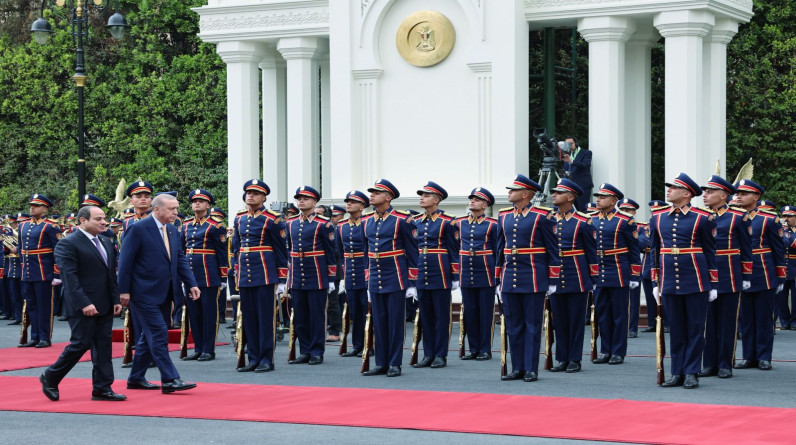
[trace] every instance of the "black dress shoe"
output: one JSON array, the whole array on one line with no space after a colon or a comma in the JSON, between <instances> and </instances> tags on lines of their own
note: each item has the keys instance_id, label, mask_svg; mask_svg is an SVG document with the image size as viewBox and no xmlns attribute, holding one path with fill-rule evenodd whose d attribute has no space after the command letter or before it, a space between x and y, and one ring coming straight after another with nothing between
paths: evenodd
<instances>
[{"instance_id":1,"label":"black dress shoe","mask_svg":"<svg viewBox=\"0 0 796 445\"><path fill-rule=\"evenodd\" d=\"M766 360L760 360L758 366L760 370L771 370L772 368L771 362Z\"/></svg>"},{"instance_id":2,"label":"black dress shoe","mask_svg":"<svg viewBox=\"0 0 796 445\"><path fill-rule=\"evenodd\" d=\"M476 359L478 354L475 353L475 352L471 352L464 355L459 359L464 360L472 360Z\"/></svg>"},{"instance_id":3,"label":"black dress shoe","mask_svg":"<svg viewBox=\"0 0 796 445\"><path fill-rule=\"evenodd\" d=\"M652 332L656 332L656 326L653 325L643 329L641 329L641 332L648 333Z\"/></svg>"},{"instance_id":4,"label":"black dress shoe","mask_svg":"<svg viewBox=\"0 0 796 445\"><path fill-rule=\"evenodd\" d=\"M92 391L92 395L91 400L100 401L123 401L127 399L126 395L116 393L111 390L107 391L102 391L100 392L96 391Z\"/></svg>"},{"instance_id":5,"label":"black dress shoe","mask_svg":"<svg viewBox=\"0 0 796 445\"><path fill-rule=\"evenodd\" d=\"M681 375L672 375L672 377L668 380L661 384L661 387L674 387L683 386L684 381L684 377Z\"/></svg>"},{"instance_id":6,"label":"black dress shoe","mask_svg":"<svg viewBox=\"0 0 796 445\"><path fill-rule=\"evenodd\" d=\"M372 369L371 369L362 373L363 376L367 376L382 375L387 374L389 368L385 367L377 367Z\"/></svg>"},{"instance_id":7,"label":"black dress shoe","mask_svg":"<svg viewBox=\"0 0 796 445\"><path fill-rule=\"evenodd\" d=\"M42 384L42 390L45 396L52 401L59 401L59 391L57 385L51 384L47 378L44 372L40 376L39 380Z\"/></svg>"},{"instance_id":8,"label":"black dress shoe","mask_svg":"<svg viewBox=\"0 0 796 445\"><path fill-rule=\"evenodd\" d=\"M6 315L4 314L1 318L0 316L0 320L8 320L12 319L12 316L8 315Z\"/></svg>"},{"instance_id":9,"label":"black dress shoe","mask_svg":"<svg viewBox=\"0 0 796 445\"><path fill-rule=\"evenodd\" d=\"M636 331L630 331L628 334L628 338L637 338L638 335Z\"/></svg>"},{"instance_id":10,"label":"black dress shoe","mask_svg":"<svg viewBox=\"0 0 796 445\"><path fill-rule=\"evenodd\" d=\"M150 390L155 390L160 389L160 386L151 383L144 379L145 380L133 381L127 381L127 389Z\"/></svg>"},{"instance_id":11,"label":"black dress shoe","mask_svg":"<svg viewBox=\"0 0 796 445\"><path fill-rule=\"evenodd\" d=\"M172 393L178 391L182 391L191 389L197 387L196 383L185 382L178 378L176 378L169 382L162 383L161 388L162 393L165 394Z\"/></svg>"},{"instance_id":12,"label":"black dress shoe","mask_svg":"<svg viewBox=\"0 0 796 445\"><path fill-rule=\"evenodd\" d=\"M131 368L132 366L132 361L128 363L126 363L121 365L121 368Z\"/></svg>"},{"instance_id":13,"label":"black dress shoe","mask_svg":"<svg viewBox=\"0 0 796 445\"><path fill-rule=\"evenodd\" d=\"M323 363L323 356L311 356L309 359L308 364L311 365L319 365Z\"/></svg>"},{"instance_id":14,"label":"black dress shoe","mask_svg":"<svg viewBox=\"0 0 796 445\"><path fill-rule=\"evenodd\" d=\"M592 360L592 363L597 364L603 364L608 363L610 359L610 355L608 354L600 354L596 359Z\"/></svg>"},{"instance_id":15,"label":"black dress shoe","mask_svg":"<svg viewBox=\"0 0 796 445\"><path fill-rule=\"evenodd\" d=\"M718 378L726 379L727 378L731 378L732 376L732 369L722 368L718 370L718 375L717 373Z\"/></svg>"},{"instance_id":16,"label":"black dress shoe","mask_svg":"<svg viewBox=\"0 0 796 445\"><path fill-rule=\"evenodd\" d=\"M445 367L447 363L446 357L435 357L432 362L430 366L432 368L436 369Z\"/></svg>"},{"instance_id":17,"label":"black dress shoe","mask_svg":"<svg viewBox=\"0 0 796 445\"><path fill-rule=\"evenodd\" d=\"M7 324L9 325L20 325L21 323L21 321L20 320L16 320L10 323Z\"/></svg>"},{"instance_id":18,"label":"black dress shoe","mask_svg":"<svg viewBox=\"0 0 796 445\"><path fill-rule=\"evenodd\" d=\"M482 361L489 360L493 357L492 356L491 352L482 353L484 352L480 353L476 356L476 360Z\"/></svg>"},{"instance_id":19,"label":"black dress shoe","mask_svg":"<svg viewBox=\"0 0 796 445\"><path fill-rule=\"evenodd\" d=\"M26 347L34 347L40 342L37 340L31 340L26 343L22 344L20 344L17 346L23 348Z\"/></svg>"},{"instance_id":20,"label":"black dress shoe","mask_svg":"<svg viewBox=\"0 0 796 445\"><path fill-rule=\"evenodd\" d=\"M42 348L51 347L51 342L49 341L41 340L34 346L37 348Z\"/></svg>"},{"instance_id":21,"label":"black dress shoe","mask_svg":"<svg viewBox=\"0 0 796 445\"><path fill-rule=\"evenodd\" d=\"M621 356L614 355L613 357L612 355L608 363L610 365L616 365L621 364L624 362L624 358L625 357Z\"/></svg>"},{"instance_id":22,"label":"black dress shoe","mask_svg":"<svg viewBox=\"0 0 796 445\"><path fill-rule=\"evenodd\" d=\"M576 373L581 371L581 363L579 362L570 362L566 369L565 373Z\"/></svg>"},{"instance_id":23,"label":"black dress shoe","mask_svg":"<svg viewBox=\"0 0 796 445\"><path fill-rule=\"evenodd\" d=\"M186 361L193 360L197 360L202 354L198 352L195 352L191 354L186 356L180 359Z\"/></svg>"},{"instance_id":24,"label":"black dress shoe","mask_svg":"<svg viewBox=\"0 0 796 445\"><path fill-rule=\"evenodd\" d=\"M362 350L363 349L354 349L350 351L349 351L340 355L343 357L355 357L359 355L357 354L361 354Z\"/></svg>"},{"instance_id":25,"label":"black dress shoe","mask_svg":"<svg viewBox=\"0 0 796 445\"><path fill-rule=\"evenodd\" d=\"M526 372L523 378L524 383L525 382L533 382L538 380L538 372L529 371L527 372Z\"/></svg>"},{"instance_id":26,"label":"black dress shoe","mask_svg":"<svg viewBox=\"0 0 796 445\"><path fill-rule=\"evenodd\" d=\"M423 359L417 363L413 365L411 365L415 368L421 368L430 366L432 362L434 359L434 357L423 357Z\"/></svg>"},{"instance_id":27,"label":"black dress shoe","mask_svg":"<svg viewBox=\"0 0 796 445\"><path fill-rule=\"evenodd\" d=\"M215 353L202 353L198 358L197 360L200 361L210 361L215 359Z\"/></svg>"},{"instance_id":28,"label":"black dress shoe","mask_svg":"<svg viewBox=\"0 0 796 445\"><path fill-rule=\"evenodd\" d=\"M255 362L251 362L246 365L242 367L237 368L236 371L239 372L250 372L254 371L257 367L258 366Z\"/></svg>"},{"instance_id":29,"label":"black dress shoe","mask_svg":"<svg viewBox=\"0 0 796 445\"><path fill-rule=\"evenodd\" d=\"M685 377L684 383L683 385L685 389L693 389L698 388L699 384L698 383L698 378L696 374L686 374Z\"/></svg>"},{"instance_id":30,"label":"black dress shoe","mask_svg":"<svg viewBox=\"0 0 796 445\"><path fill-rule=\"evenodd\" d=\"M400 366L390 366L387 372L387 377L396 377L401 375L401 370Z\"/></svg>"},{"instance_id":31,"label":"black dress shoe","mask_svg":"<svg viewBox=\"0 0 796 445\"><path fill-rule=\"evenodd\" d=\"M504 376L501 376L501 380L506 381L523 379L525 372L526 371L514 371Z\"/></svg>"},{"instance_id":32,"label":"black dress shoe","mask_svg":"<svg viewBox=\"0 0 796 445\"><path fill-rule=\"evenodd\" d=\"M733 367L736 369L748 369L753 368L758 366L758 362L754 360L743 360L739 362Z\"/></svg>"},{"instance_id":33,"label":"black dress shoe","mask_svg":"<svg viewBox=\"0 0 796 445\"><path fill-rule=\"evenodd\" d=\"M568 362L560 362L555 366L553 367L548 371L553 372L561 372L566 370L568 366Z\"/></svg>"},{"instance_id":34,"label":"black dress shoe","mask_svg":"<svg viewBox=\"0 0 796 445\"><path fill-rule=\"evenodd\" d=\"M705 367L704 369L703 367L699 374L699 377L707 377L716 376L717 374L715 368L711 367Z\"/></svg>"},{"instance_id":35,"label":"black dress shoe","mask_svg":"<svg viewBox=\"0 0 796 445\"><path fill-rule=\"evenodd\" d=\"M255 373L261 373L274 371L275 367L274 364L264 364L257 366L254 370Z\"/></svg>"},{"instance_id":36,"label":"black dress shoe","mask_svg":"<svg viewBox=\"0 0 796 445\"><path fill-rule=\"evenodd\" d=\"M298 357L293 360L291 360L287 363L292 364L301 364L308 363L310 359L310 358L309 354L300 354Z\"/></svg>"}]
</instances>

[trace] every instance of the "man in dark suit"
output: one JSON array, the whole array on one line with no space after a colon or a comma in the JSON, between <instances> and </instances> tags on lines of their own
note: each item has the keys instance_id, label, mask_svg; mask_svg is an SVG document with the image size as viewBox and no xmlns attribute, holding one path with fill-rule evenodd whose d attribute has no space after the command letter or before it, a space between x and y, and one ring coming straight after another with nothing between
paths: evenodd
<instances>
[{"instance_id":1,"label":"man in dark suit","mask_svg":"<svg viewBox=\"0 0 796 445\"><path fill-rule=\"evenodd\" d=\"M592 157L592 151L579 147L576 137L567 137L565 141L570 147L570 153L562 153L562 159L564 162L564 170L569 172L569 178L584 190L584 193L579 196L575 202L576 210L586 212L589 201L592 194L593 182L591 171Z\"/></svg>"},{"instance_id":2,"label":"man in dark suit","mask_svg":"<svg viewBox=\"0 0 796 445\"><path fill-rule=\"evenodd\" d=\"M169 355L168 346L168 330L165 320L169 319L173 298L182 292L182 283L189 289L189 297L194 300L200 298L200 291L186 257L182 251L178 229L172 224L176 220L179 203L176 198L167 194L161 194L152 199L153 211L151 215L128 228L125 235L118 268L118 280L121 305L132 305L131 315L136 318L141 329L141 334L136 343L136 352L127 385L128 389L159 389L144 378L149 364L153 359L161 374L161 388L163 394L194 388L196 384L182 381Z\"/></svg>"},{"instance_id":3,"label":"man in dark suit","mask_svg":"<svg viewBox=\"0 0 796 445\"><path fill-rule=\"evenodd\" d=\"M78 213L79 228L55 246L55 259L63 274L64 311L71 329L71 340L55 363L44 371L40 377L44 394L52 401L59 400L58 384L90 348L93 365L93 381L92 400L122 401L127 397L113 392L111 385L114 380L111 351L113 315L118 315L121 311L115 268L116 252L111 242L107 238L97 235L106 231L105 213L98 207L91 206L80 209Z\"/></svg>"}]
</instances>

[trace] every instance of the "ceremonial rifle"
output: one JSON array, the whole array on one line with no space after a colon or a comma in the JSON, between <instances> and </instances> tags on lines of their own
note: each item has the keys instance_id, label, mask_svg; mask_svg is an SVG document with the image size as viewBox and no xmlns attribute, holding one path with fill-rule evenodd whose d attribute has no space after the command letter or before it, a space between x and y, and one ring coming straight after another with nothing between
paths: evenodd
<instances>
[{"instance_id":1,"label":"ceremonial rifle","mask_svg":"<svg viewBox=\"0 0 796 445\"><path fill-rule=\"evenodd\" d=\"M661 297L659 292L659 301L656 307L656 352L657 374L657 384L660 385L665 381L664 362L664 358L666 353L665 348L665 344L664 331L662 319L662 304L660 303Z\"/></svg>"},{"instance_id":2,"label":"ceremonial rifle","mask_svg":"<svg viewBox=\"0 0 796 445\"><path fill-rule=\"evenodd\" d=\"M410 366L416 364L418 360L418 356L419 344L422 338L422 327L420 321L420 311L419 307L416 311L414 323L413 336L411 351Z\"/></svg>"},{"instance_id":3,"label":"ceremonial rifle","mask_svg":"<svg viewBox=\"0 0 796 445\"><path fill-rule=\"evenodd\" d=\"M296 360L296 353L295 349L296 343L296 335L294 323L294 308L291 308L290 311L289 339L289 346L288 361Z\"/></svg>"},{"instance_id":4,"label":"ceremonial rifle","mask_svg":"<svg viewBox=\"0 0 796 445\"><path fill-rule=\"evenodd\" d=\"M347 351L347 338L350 331L351 324L349 318L349 306L348 301L347 292L343 292L343 295L345 295L345 300L342 312L342 334L341 343L339 351L339 355L344 355Z\"/></svg>"},{"instance_id":5,"label":"ceremonial rifle","mask_svg":"<svg viewBox=\"0 0 796 445\"><path fill-rule=\"evenodd\" d=\"M465 317L465 308L463 302L460 306L460 311L459 315L460 321L460 328L458 341L459 345L459 358L462 358L465 354L465 346L464 344L466 332L466 325L464 315Z\"/></svg>"},{"instance_id":6,"label":"ceremonial rifle","mask_svg":"<svg viewBox=\"0 0 796 445\"><path fill-rule=\"evenodd\" d=\"M237 368L242 368L246 366L246 358L245 349L246 341L245 332L243 328L243 317L241 304L239 300L238 305L237 316L235 324L236 349L237 363Z\"/></svg>"},{"instance_id":7,"label":"ceremonial rifle","mask_svg":"<svg viewBox=\"0 0 796 445\"><path fill-rule=\"evenodd\" d=\"M189 317L187 317L187 306L184 304L182 308L181 320L181 324L180 349L180 359L185 358L187 355L188 344L189 326Z\"/></svg>"},{"instance_id":8,"label":"ceremonial rifle","mask_svg":"<svg viewBox=\"0 0 796 445\"><path fill-rule=\"evenodd\" d=\"M22 316L20 331L20 346L28 342L28 328L30 325L30 320L28 315L27 306L27 301L23 301Z\"/></svg>"},{"instance_id":9,"label":"ceremonial rifle","mask_svg":"<svg viewBox=\"0 0 796 445\"><path fill-rule=\"evenodd\" d=\"M506 322L504 312L503 303L499 298L498 303L500 326L500 355L501 373L501 377L507 375L507 351L508 343L506 326Z\"/></svg>"},{"instance_id":10,"label":"ceremonial rifle","mask_svg":"<svg viewBox=\"0 0 796 445\"><path fill-rule=\"evenodd\" d=\"M550 370L553 366L552 348L553 342L553 322L549 298L549 296L545 298L544 307L543 329L545 333L545 348L544 352L545 356L544 370Z\"/></svg>"},{"instance_id":11,"label":"ceremonial rifle","mask_svg":"<svg viewBox=\"0 0 796 445\"><path fill-rule=\"evenodd\" d=\"M597 340L599 335L599 331L596 314L596 305L595 296L592 290L589 292L590 310L590 316L591 338L590 344L591 356L591 360L595 360L597 357Z\"/></svg>"},{"instance_id":12,"label":"ceremonial rifle","mask_svg":"<svg viewBox=\"0 0 796 445\"><path fill-rule=\"evenodd\" d=\"M371 302L368 302L368 309L366 317L364 347L362 355L362 359L361 374L370 370L370 360L371 350L373 347L373 337L372 314Z\"/></svg>"},{"instance_id":13,"label":"ceremonial rifle","mask_svg":"<svg viewBox=\"0 0 796 445\"><path fill-rule=\"evenodd\" d=\"M123 325L123 349L124 353L122 362L123 366L125 364L131 363L133 358L132 349L133 344L131 336L131 318L130 311L129 307L125 310L125 315Z\"/></svg>"}]
</instances>

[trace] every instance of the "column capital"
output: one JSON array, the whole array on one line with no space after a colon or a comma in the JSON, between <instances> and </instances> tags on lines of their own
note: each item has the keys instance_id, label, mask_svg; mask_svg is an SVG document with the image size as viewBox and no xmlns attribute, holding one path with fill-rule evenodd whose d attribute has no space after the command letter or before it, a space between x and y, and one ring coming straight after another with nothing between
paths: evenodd
<instances>
[{"instance_id":1,"label":"column capital","mask_svg":"<svg viewBox=\"0 0 796 445\"><path fill-rule=\"evenodd\" d=\"M681 11L669 11L660 13L654 16L653 20L653 24L658 30L664 38L692 36L697 37L706 37L713 27L715 20L714 15L706 11L692 10L685 10Z\"/></svg>"},{"instance_id":2,"label":"column capital","mask_svg":"<svg viewBox=\"0 0 796 445\"><path fill-rule=\"evenodd\" d=\"M280 67L285 67L285 62L280 53L273 47L266 47L262 54L262 57L258 64L260 69L274 69Z\"/></svg>"},{"instance_id":3,"label":"column capital","mask_svg":"<svg viewBox=\"0 0 796 445\"><path fill-rule=\"evenodd\" d=\"M710 41L713 43L717 43L728 44L734 37L737 34L739 25L736 21L728 19L717 19L712 29L710 36Z\"/></svg>"},{"instance_id":4,"label":"column capital","mask_svg":"<svg viewBox=\"0 0 796 445\"><path fill-rule=\"evenodd\" d=\"M281 53L285 60L298 59L310 59L316 56L322 48L319 44L317 38L313 37L293 37L280 39L277 44L277 50Z\"/></svg>"},{"instance_id":5,"label":"column capital","mask_svg":"<svg viewBox=\"0 0 796 445\"><path fill-rule=\"evenodd\" d=\"M652 48L660 39L661 37L660 33L652 26L639 26L627 42L627 45L634 47Z\"/></svg>"},{"instance_id":6,"label":"column capital","mask_svg":"<svg viewBox=\"0 0 796 445\"><path fill-rule=\"evenodd\" d=\"M264 50L262 44L256 42L242 41L226 41L217 43L216 51L225 63L251 63L258 62L263 58Z\"/></svg>"},{"instance_id":7,"label":"column capital","mask_svg":"<svg viewBox=\"0 0 796 445\"><path fill-rule=\"evenodd\" d=\"M636 26L634 21L626 17L608 16L590 17L583 18L578 21L578 31L588 43L602 41L627 41L634 32Z\"/></svg>"},{"instance_id":8,"label":"column capital","mask_svg":"<svg viewBox=\"0 0 796 445\"><path fill-rule=\"evenodd\" d=\"M352 74L355 79L376 79L380 78L384 70L379 68L372 68L370 69L358 69L352 70Z\"/></svg>"}]
</instances>

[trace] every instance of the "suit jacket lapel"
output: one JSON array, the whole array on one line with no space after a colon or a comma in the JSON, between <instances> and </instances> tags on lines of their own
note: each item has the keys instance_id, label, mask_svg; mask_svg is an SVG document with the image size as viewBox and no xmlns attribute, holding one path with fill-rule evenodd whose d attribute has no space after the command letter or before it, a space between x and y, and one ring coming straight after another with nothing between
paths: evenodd
<instances>
[{"instance_id":1,"label":"suit jacket lapel","mask_svg":"<svg viewBox=\"0 0 796 445\"><path fill-rule=\"evenodd\" d=\"M101 263L105 264L95 244L84 234L78 230L74 235L79 242L83 244L85 248L90 250L94 253ZM100 242L102 245L102 239L100 236ZM107 248L106 250L106 256L107 254Z\"/></svg>"},{"instance_id":2,"label":"suit jacket lapel","mask_svg":"<svg viewBox=\"0 0 796 445\"><path fill-rule=\"evenodd\" d=\"M158 229L157 224L152 217L149 226L149 230L150 234L155 242L155 244L159 246L159 248L164 255L165 255L168 260L170 258L166 249L162 234ZM171 236L169 236L169 240L171 241Z\"/></svg>"}]
</instances>

